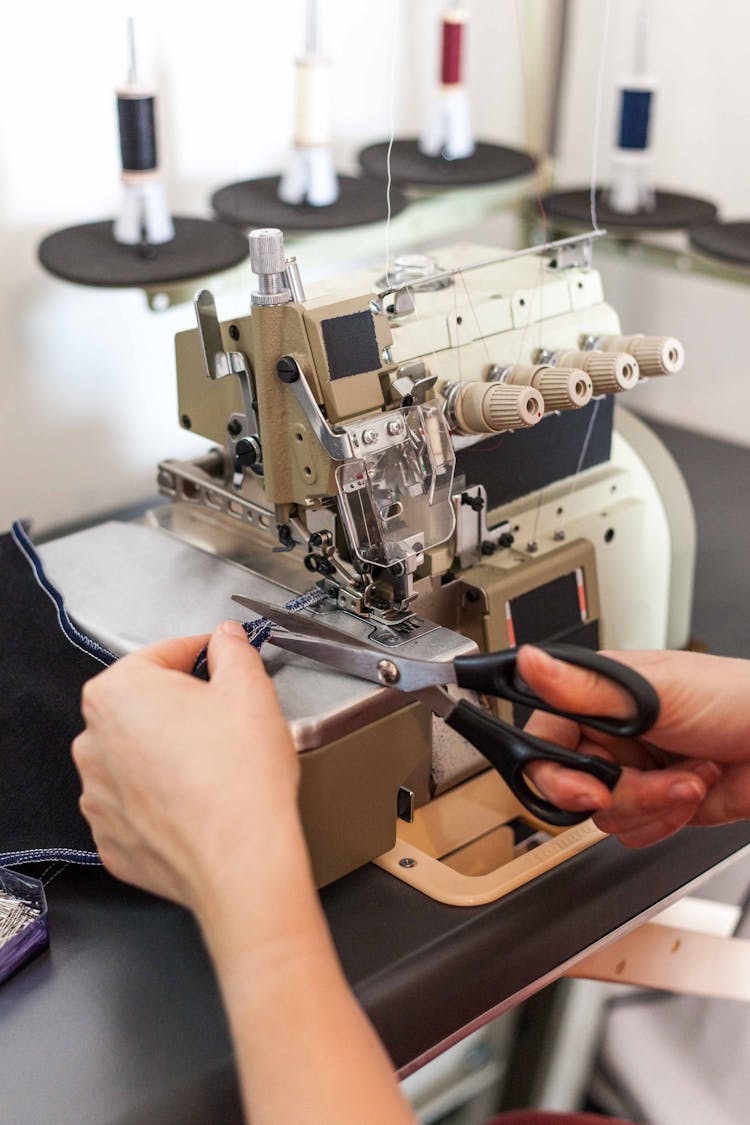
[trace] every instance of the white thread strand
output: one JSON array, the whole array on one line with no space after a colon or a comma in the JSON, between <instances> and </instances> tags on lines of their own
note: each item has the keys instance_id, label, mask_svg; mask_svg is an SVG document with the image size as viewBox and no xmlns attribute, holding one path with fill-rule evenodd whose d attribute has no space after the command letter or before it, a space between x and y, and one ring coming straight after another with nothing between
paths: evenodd
<instances>
[{"instance_id":1,"label":"white thread strand","mask_svg":"<svg viewBox=\"0 0 750 1125\"><path fill-rule=\"evenodd\" d=\"M476 328L478 336L483 346L487 362L488 368L492 365L486 336L482 331L474 303L472 299L468 284L464 272L460 276L466 297Z\"/></svg>"},{"instance_id":2,"label":"white thread strand","mask_svg":"<svg viewBox=\"0 0 750 1125\"><path fill-rule=\"evenodd\" d=\"M611 4L611 0L605 0L596 91L592 143L591 162L590 207L592 229L598 232L602 229L598 226L596 199L598 144L601 125L604 77Z\"/></svg>"},{"instance_id":3,"label":"white thread strand","mask_svg":"<svg viewBox=\"0 0 750 1125\"><path fill-rule=\"evenodd\" d=\"M389 112L389 139L386 157L386 169L387 173L386 186L386 216L385 239L385 273L386 288L390 285L389 263L390 257L391 194L392 184L392 177L391 160L395 131L396 71L396 55L398 10L393 14L392 23L389 68L390 101Z\"/></svg>"},{"instance_id":4,"label":"white thread strand","mask_svg":"<svg viewBox=\"0 0 750 1125\"><path fill-rule=\"evenodd\" d=\"M458 379L459 383L463 383L462 363L462 353L461 326L459 322L457 285L454 283L453 287L454 319L456 327L456 357L458 369Z\"/></svg>"},{"instance_id":5,"label":"white thread strand","mask_svg":"<svg viewBox=\"0 0 750 1125\"><path fill-rule=\"evenodd\" d=\"M515 16L522 89L525 127L527 144L531 138L530 87L526 62L526 51L521 0L515 0ZM535 188L542 221L543 242L548 241L548 222L542 199L542 186L539 162L534 155ZM543 308L544 257L539 254L538 284L539 292L539 306L537 323L539 335L538 345L541 346ZM528 320L521 332L516 363L521 362L528 329L533 328L534 300L532 295Z\"/></svg>"},{"instance_id":6,"label":"white thread strand","mask_svg":"<svg viewBox=\"0 0 750 1125\"><path fill-rule=\"evenodd\" d=\"M594 403L593 409L588 423L578 460L572 484L567 496L566 500L570 499L577 488L579 476L581 471L595 422L601 398L597 398Z\"/></svg>"}]
</instances>

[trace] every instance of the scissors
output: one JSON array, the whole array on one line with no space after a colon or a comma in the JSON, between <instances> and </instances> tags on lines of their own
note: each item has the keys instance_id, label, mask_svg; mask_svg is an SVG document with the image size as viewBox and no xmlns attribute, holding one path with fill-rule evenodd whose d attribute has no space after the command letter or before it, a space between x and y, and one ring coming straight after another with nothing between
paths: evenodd
<instances>
[{"instance_id":1,"label":"scissors","mask_svg":"<svg viewBox=\"0 0 750 1125\"><path fill-rule=\"evenodd\" d=\"M571 826L586 820L592 812L575 813L560 809L531 789L523 772L532 762L547 761L591 775L613 790L621 774L621 768L611 761L570 751L518 729L464 699L457 701L442 686L451 684L561 716L615 737L635 738L652 727L659 713L659 699L652 685L631 668L583 647L553 642L537 646L565 663L591 670L623 688L635 705L635 715L627 718L579 714L554 707L533 692L516 673L517 648L492 653L460 656L446 662L420 660L394 654L300 613L254 599L233 594L233 600L270 620L275 627L269 639L274 645L331 666L343 672L416 696L450 727L473 745L494 767L523 806L537 818L556 826Z\"/></svg>"}]
</instances>

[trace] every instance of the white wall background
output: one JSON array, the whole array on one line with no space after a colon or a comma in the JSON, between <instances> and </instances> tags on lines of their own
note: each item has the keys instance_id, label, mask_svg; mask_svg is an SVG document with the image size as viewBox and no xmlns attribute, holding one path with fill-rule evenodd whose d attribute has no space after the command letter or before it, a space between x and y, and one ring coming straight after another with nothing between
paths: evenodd
<instances>
[{"instance_id":1,"label":"white wall background","mask_svg":"<svg viewBox=\"0 0 750 1125\"><path fill-rule=\"evenodd\" d=\"M744 139L747 133L750 80L746 46L750 31L750 6L743 0L646 0L649 22L648 71L656 77L657 91L651 136L656 148L655 171L658 186L710 198L720 203L726 219L750 214L750 161ZM607 5L605 0L573 0L571 7L569 54L564 94L558 179L563 184L576 183L589 175L598 67ZM605 76L597 160L599 172L606 175L610 147L614 136L614 83L620 75L632 72L637 14L645 0L609 0L609 17L605 49Z\"/></svg>"},{"instance_id":2,"label":"white wall background","mask_svg":"<svg viewBox=\"0 0 750 1125\"><path fill-rule=\"evenodd\" d=\"M160 86L160 139L170 203L176 212L208 215L208 194L224 182L279 171L288 148L292 124L292 60L303 44L303 1L217 0L212 4L71 2L11 5L4 8L0 41L0 436L0 527L19 515L32 515L38 529L135 501L154 492L155 462L166 456L188 456L206 444L177 428L172 341L175 331L193 325L189 304L154 316L139 291L106 291L73 286L48 277L36 262L36 243L50 230L111 215L117 199L119 171L113 88L125 75L125 19L131 13L137 20L140 59ZM418 129L423 98L434 78L437 0L320 0L326 46L335 63L335 125L337 157L342 169L353 169L358 146L387 136L391 109L391 72L396 74L394 114L398 132ZM522 142L521 99L513 3L478 4L471 47L477 126L484 135ZM219 306L225 316L246 305L247 291Z\"/></svg>"},{"instance_id":3,"label":"white wall background","mask_svg":"<svg viewBox=\"0 0 750 1125\"><path fill-rule=\"evenodd\" d=\"M652 123L657 187L712 199L725 219L750 218L750 155L747 144L750 82L746 45L750 31L750 6L743 0L650 0L648 68L657 78L657 97ZM685 341L687 364L677 380L652 380L631 400L654 417L742 444L750 444L750 366L745 339L750 300L750 288L599 255L596 263L603 272L607 297L618 309L625 330L675 334ZM568 62L562 102L558 179L563 186L581 183L590 178L598 64L606 6L604 0L574 0L571 9ZM596 158L599 182L608 180L609 153L614 134L616 77L633 69L635 19L643 0L611 0L605 50L605 77ZM676 246L687 245L683 235L670 239Z\"/></svg>"},{"instance_id":4,"label":"white wall background","mask_svg":"<svg viewBox=\"0 0 750 1125\"><path fill-rule=\"evenodd\" d=\"M31 515L40 529L137 501L154 492L155 462L166 456L189 456L205 444L177 427L172 344L173 333L193 323L189 304L153 315L139 291L92 290L47 277L36 262L36 243L50 230L112 215L118 192L118 160L113 90L125 72L125 16L136 15L141 62L160 85L161 147L170 201L175 212L207 215L209 192L227 181L278 171L287 151L292 123L292 60L303 42L303 0L217 0L211 5L71 1L5 6L0 50L0 527L19 515ZM738 0L653 0L654 67L662 80L657 124L659 181L718 198L728 213L750 212L750 174L744 108L750 98L750 74L741 56L750 30L750 7ZM320 0L328 50L335 63L335 136L339 167L352 170L357 148L388 133L392 96L397 136L417 131L436 67L435 34L441 0ZM557 14L561 0L471 0L470 83L478 135L523 145L527 131L517 16ZM570 182L588 176L603 0L575 0L572 6L569 64L562 115L561 173ZM669 277L606 266L629 327L679 332L685 301ZM745 292L713 285L691 308L686 342L710 350L713 309L725 303L724 340L737 338L741 356ZM611 76L627 62L633 0L613 0L607 69ZM222 291L219 314L229 315L247 302L244 286ZM536 40L530 39L529 78L546 67ZM611 116L604 103L600 166L605 166ZM700 407L696 417L677 418L696 425L706 414Z\"/></svg>"}]
</instances>

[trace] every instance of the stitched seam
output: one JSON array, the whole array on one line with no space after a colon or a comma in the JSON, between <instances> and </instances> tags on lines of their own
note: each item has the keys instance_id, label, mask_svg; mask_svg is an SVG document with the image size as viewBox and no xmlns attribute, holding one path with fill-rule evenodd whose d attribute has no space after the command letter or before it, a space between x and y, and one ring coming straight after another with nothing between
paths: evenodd
<instances>
[{"instance_id":1,"label":"stitched seam","mask_svg":"<svg viewBox=\"0 0 750 1125\"><path fill-rule=\"evenodd\" d=\"M97 853L87 851L56 847L4 853L0 853L0 866L7 866L15 863L45 861L45 860L74 862L86 865L101 865L101 860Z\"/></svg>"},{"instance_id":2,"label":"stitched seam","mask_svg":"<svg viewBox=\"0 0 750 1125\"><path fill-rule=\"evenodd\" d=\"M11 529L11 535L15 543L30 565L37 583L55 607L58 623L62 632L70 644L93 658L103 665L108 666L117 660L115 654L79 630L68 615L61 594L51 582L45 572L42 562L19 522L15 520Z\"/></svg>"}]
</instances>

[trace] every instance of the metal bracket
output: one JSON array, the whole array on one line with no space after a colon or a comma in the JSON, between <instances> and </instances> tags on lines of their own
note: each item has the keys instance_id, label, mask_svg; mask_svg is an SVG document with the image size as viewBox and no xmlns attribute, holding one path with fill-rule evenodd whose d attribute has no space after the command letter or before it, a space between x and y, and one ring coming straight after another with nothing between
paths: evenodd
<instances>
[{"instance_id":1,"label":"metal bracket","mask_svg":"<svg viewBox=\"0 0 750 1125\"><path fill-rule=\"evenodd\" d=\"M292 356L283 356L277 366L280 378L291 390L301 407L316 436L332 459L345 462L353 457L353 448L349 434L334 431L323 416L317 403L297 361Z\"/></svg>"},{"instance_id":2,"label":"metal bracket","mask_svg":"<svg viewBox=\"0 0 750 1125\"><path fill-rule=\"evenodd\" d=\"M473 485L454 495L452 499L456 516L456 554L462 567L472 565L486 556L492 556L498 549L509 548L513 543L510 521L504 520L490 529L487 523L487 494L483 485Z\"/></svg>"},{"instance_id":3,"label":"metal bracket","mask_svg":"<svg viewBox=\"0 0 750 1125\"><path fill-rule=\"evenodd\" d=\"M236 375L239 381L247 424L247 435L258 434L258 421L255 409L255 395L251 365L244 353L237 351L225 351L214 298L210 290L202 289L195 295L194 304L206 375L211 381L220 379L232 374Z\"/></svg>"}]
</instances>

